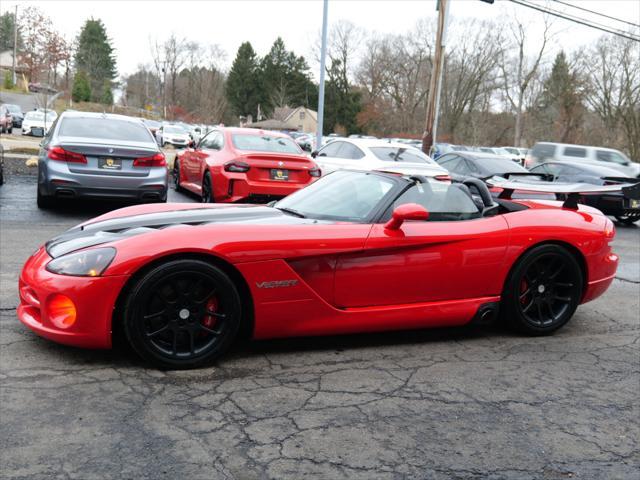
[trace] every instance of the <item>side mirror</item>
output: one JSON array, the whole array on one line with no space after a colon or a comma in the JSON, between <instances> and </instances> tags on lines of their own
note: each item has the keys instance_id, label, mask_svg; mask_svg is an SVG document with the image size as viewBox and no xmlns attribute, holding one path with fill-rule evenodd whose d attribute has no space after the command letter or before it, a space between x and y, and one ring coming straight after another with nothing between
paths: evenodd
<instances>
[{"instance_id":1,"label":"side mirror","mask_svg":"<svg viewBox=\"0 0 640 480\"><path fill-rule=\"evenodd\" d=\"M409 220L415 220L426 221L429 217L428 211L421 205L413 203L409 203L398 206L393 212L392 217L385 225L385 229L392 230L399 230L404 221Z\"/></svg>"},{"instance_id":2,"label":"side mirror","mask_svg":"<svg viewBox=\"0 0 640 480\"><path fill-rule=\"evenodd\" d=\"M196 142L194 140L190 140L188 144L188 145L190 148L194 148L194 150L196 146Z\"/></svg>"},{"instance_id":3,"label":"side mirror","mask_svg":"<svg viewBox=\"0 0 640 480\"><path fill-rule=\"evenodd\" d=\"M318 156L318 152L319 151L315 150L311 152L311 156L312 158L316 158Z\"/></svg>"}]
</instances>

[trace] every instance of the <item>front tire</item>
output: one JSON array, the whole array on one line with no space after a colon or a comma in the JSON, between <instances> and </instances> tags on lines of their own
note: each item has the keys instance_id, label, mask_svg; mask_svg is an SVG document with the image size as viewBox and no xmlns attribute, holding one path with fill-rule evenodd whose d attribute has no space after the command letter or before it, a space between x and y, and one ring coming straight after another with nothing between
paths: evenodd
<instances>
[{"instance_id":1,"label":"front tire","mask_svg":"<svg viewBox=\"0 0 640 480\"><path fill-rule=\"evenodd\" d=\"M584 279L581 268L576 259L567 249L558 245L541 245L530 250L520 258L507 279L503 293L501 306L503 319L515 330L528 335L537 336L550 334L563 326L570 320L581 300Z\"/></svg>"},{"instance_id":2,"label":"front tire","mask_svg":"<svg viewBox=\"0 0 640 480\"><path fill-rule=\"evenodd\" d=\"M125 315L123 324L126 337L131 346L142 358L160 368L180 369L195 368L209 364L226 352L238 333L242 316L242 303L237 289L227 275L215 266L200 260L172 260L153 268L138 281L127 296L124 309Z\"/></svg>"}]
</instances>

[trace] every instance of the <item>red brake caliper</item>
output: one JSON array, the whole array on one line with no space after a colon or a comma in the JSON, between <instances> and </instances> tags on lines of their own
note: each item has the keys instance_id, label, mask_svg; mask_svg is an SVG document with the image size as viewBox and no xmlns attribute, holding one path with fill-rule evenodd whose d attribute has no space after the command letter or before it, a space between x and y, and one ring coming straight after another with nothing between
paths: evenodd
<instances>
[{"instance_id":1,"label":"red brake caliper","mask_svg":"<svg viewBox=\"0 0 640 480\"><path fill-rule=\"evenodd\" d=\"M208 328L213 328L217 321L216 316L206 313L205 314L202 321L203 325ZM216 296L210 298L207 302L206 307L207 312L217 312L218 306L218 302ZM205 334L207 332L201 332Z\"/></svg>"}]
</instances>

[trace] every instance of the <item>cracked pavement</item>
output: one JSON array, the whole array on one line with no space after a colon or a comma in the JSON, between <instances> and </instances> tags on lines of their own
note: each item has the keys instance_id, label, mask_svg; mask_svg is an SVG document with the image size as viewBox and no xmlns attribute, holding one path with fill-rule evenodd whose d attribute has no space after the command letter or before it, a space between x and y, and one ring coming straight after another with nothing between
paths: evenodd
<instances>
[{"instance_id":1,"label":"cracked pavement","mask_svg":"<svg viewBox=\"0 0 640 480\"><path fill-rule=\"evenodd\" d=\"M101 211L90 205L51 214L36 210L33 177L12 177L0 191L0 472L3 478L42 479L174 479L342 479L492 479L639 478L640 472L640 228L619 226L614 248L622 260L618 278L604 297L580 307L571 323L551 337L527 338L493 327L434 330L243 343L213 368L181 372L166 372L149 369L124 347L109 351L86 351L58 345L37 337L17 322L17 276L26 257L47 238ZM171 191L172 201L193 200Z\"/></svg>"}]
</instances>

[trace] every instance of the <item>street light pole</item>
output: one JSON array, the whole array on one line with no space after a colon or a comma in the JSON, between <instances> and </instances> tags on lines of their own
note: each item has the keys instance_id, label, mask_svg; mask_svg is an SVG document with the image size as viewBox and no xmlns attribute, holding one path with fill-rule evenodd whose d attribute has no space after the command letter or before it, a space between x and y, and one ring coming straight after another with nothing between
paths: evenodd
<instances>
[{"instance_id":1,"label":"street light pole","mask_svg":"<svg viewBox=\"0 0 640 480\"><path fill-rule=\"evenodd\" d=\"M436 140L437 125L438 107L442 77L443 64L444 58L445 36L447 25L447 19L449 0L439 0L437 5L438 15L438 20L435 49L426 110L425 130L422 139L422 149L424 153L429 154L430 149Z\"/></svg>"},{"instance_id":2,"label":"street light pole","mask_svg":"<svg viewBox=\"0 0 640 480\"><path fill-rule=\"evenodd\" d=\"M15 88L17 82L16 67L17 43L17 37L18 19L17 17L18 7L16 4L13 22L14 37L13 56L12 62L13 80L13 84Z\"/></svg>"},{"instance_id":3,"label":"street light pole","mask_svg":"<svg viewBox=\"0 0 640 480\"><path fill-rule=\"evenodd\" d=\"M324 108L325 86L325 60L326 54L327 34L328 12L328 0L324 0L323 11L322 40L320 62L320 78L318 104L316 142L316 149L320 148L322 144Z\"/></svg>"}]
</instances>

